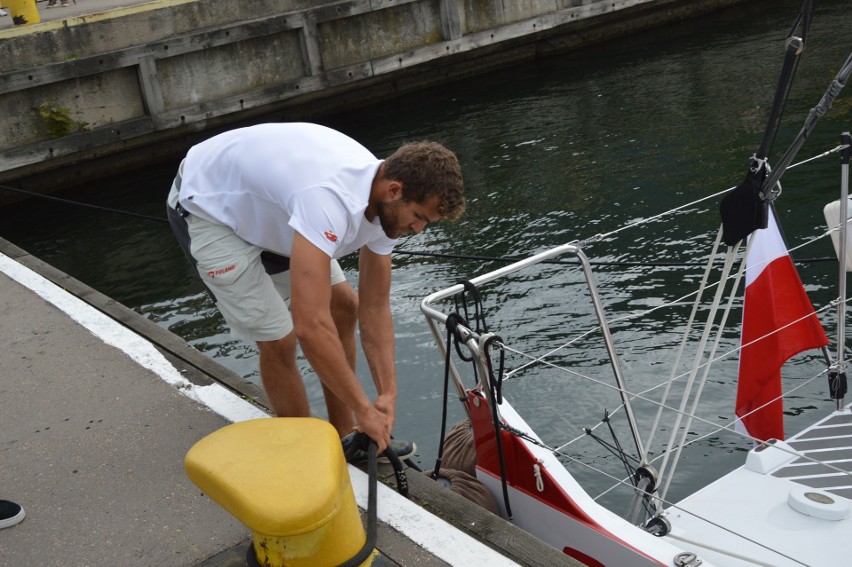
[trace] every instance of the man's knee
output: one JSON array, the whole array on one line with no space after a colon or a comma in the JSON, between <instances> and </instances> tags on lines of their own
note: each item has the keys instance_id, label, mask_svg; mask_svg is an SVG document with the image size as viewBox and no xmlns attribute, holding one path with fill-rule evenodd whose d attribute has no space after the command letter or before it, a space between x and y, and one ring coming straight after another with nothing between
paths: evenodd
<instances>
[{"instance_id":1,"label":"man's knee","mask_svg":"<svg viewBox=\"0 0 852 567\"><path fill-rule=\"evenodd\" d=\"M296 352L297 340L294 333L292 332L280 339L269 341L256 341L261 359L274 358L282 362L295 365L296 363Z\"/></svg>"},{"instance_id":2,"label":"man's knee","mask_svg":"<svg viewBox=\"0 0 852 567\"><path fill-rule=\"evenodd\" d=\"M348 283L344 282L339 284L332 286L331 303L331 311L333 319L338 327L354 327L357 321L358 307L358 295Z\"/></svg>"}]
</instances>

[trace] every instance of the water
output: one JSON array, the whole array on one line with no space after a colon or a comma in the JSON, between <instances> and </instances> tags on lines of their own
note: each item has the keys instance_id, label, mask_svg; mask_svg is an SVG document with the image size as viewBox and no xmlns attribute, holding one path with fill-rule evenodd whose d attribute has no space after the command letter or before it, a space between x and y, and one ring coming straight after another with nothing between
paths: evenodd
<instances>
[{"instance_id":1,"label":"water","mask_svg":"<svg viewBox=\"0 0 852 567\"><path fill-rule=\"evenodd\" d=\"M528 255L567 241L592 237L738 184L761 137L780 70L784 37L801 3L795 1L762 2L569 54L547 58L320 121L354 136L379 155L387 155L406 139L434 139L455 150L462 163L469 200L468 212L459 223L438 225L403 241L399 250L485 257ZM220 317L201 291L165 224L39 201L0 210L0 235L170 330L252 382L258 382L255 349L230 338ZM433 467L441 412L443 364L418 307L426 294L503 265L501 261L396 255L392 296L400 390L396 435L417 440L421 467ZM538 354L572 339L594 324L580 276L573 268L547 266L483 289L490 326L516 349ZM561 371L537 367L509 379L504 392L546 442L557 446L577 437L620 403L611 388ZM607 237L585 249L593 260L609 262L704 261L720 221L714 214L696 214L717 207L716 201L695 205L664 220ZM780 155L852 49L851 17L846 0L821 1L773 153ZM654 387L667 377L688 311L687 306L612 325L630 388L638 392ZM600 265L596 275L606 309L615 318L680 298L696 287L702 268ZM839 169L837 157L808 164L786 174L779 211L792 246L823 228L822 205L838 197ZM64 197L163 218L165 197L180 155L168 162L77 188ZM740 463L749 445L734 435L719 432L690 445L669 496L674 500ZM829 407L824 380L806 381L820 369L817 355L798 356L785 370L785 388L805 384L785 405L789 433L814 420ZM704 390L701 422L692 423L690 439L697 439L732 420L736 357L723 361ZM852 125L852 92L848 86L800 152L801 159L837 146L838 135ZM612 383L598 336L591 336L568 347L554 361L601 383ZM818 307L831 300L835 267L817 263L802 267L802 276ZM565 448L565 453L617 476L623 471L616 460L587 437ZM314 410L324 416L320 387L307 365L302 364ZM582 466L573 468L595 495L609 487ZM824 240L795 254L799 257L829 256L831 246ZM656 410L649 402L633 400L640 422L649 424ZM623 446L631 448L620 411L612 419ZM464 417L460 405L450 401L450 424ZM618 511L625 509L613 493L601 499ZM737 344L732 330L719 348L723 353ZM363 358L358 371L367 389L372 385ZM668 424L655 435L656 446L668 440ZM524 358L512 355L508 367L516 368ZM356 261L346 258L343 266L353 271ZM659 387L645 396L659 400Z\"/></svg>"}]
</instances>

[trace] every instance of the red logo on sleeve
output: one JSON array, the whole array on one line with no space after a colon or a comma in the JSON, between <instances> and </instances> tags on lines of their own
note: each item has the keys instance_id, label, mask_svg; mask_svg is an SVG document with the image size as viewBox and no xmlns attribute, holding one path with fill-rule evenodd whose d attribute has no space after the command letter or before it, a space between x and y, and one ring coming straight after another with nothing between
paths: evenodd
<instances>
[{"instance_id":1,"label":"red logo on sleeve","mask_svg":"<svg viewBox=\"0 0 852 567\"><path fill-rule=\"evenodd\" d=\"M337 243L338 237L334 232L330 231L326 231L325 230L324 235L327 239L333 243Z\"/></svg>"}]
</instances>

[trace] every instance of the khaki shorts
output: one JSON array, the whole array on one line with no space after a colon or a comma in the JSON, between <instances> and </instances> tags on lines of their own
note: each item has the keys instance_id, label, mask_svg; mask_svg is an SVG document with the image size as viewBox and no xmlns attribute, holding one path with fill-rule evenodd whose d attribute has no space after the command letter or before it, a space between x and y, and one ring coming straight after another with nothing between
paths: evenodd
<instances>
[{"instance_id":1,"label":"khaki shorts","mask_svg":"<svg viewBox=\"0 0 852 567\"><path fill-rule=\"evenodd\" d=\"M187 226L189 238L189 253L200 277L215 299L216 304L229 326L232 335L250 341L268 341L281 339L293 330L292 318L286 302L290 297L290 270L268 275L261 259L262 249L243 240L227 227L190 214L183 218ZM331 271L331 286L347 281L338 262L332 258L330 265ZM173 186L168 202L172 209L177 201L177 188Z\"/></svg>"}]
</instances>

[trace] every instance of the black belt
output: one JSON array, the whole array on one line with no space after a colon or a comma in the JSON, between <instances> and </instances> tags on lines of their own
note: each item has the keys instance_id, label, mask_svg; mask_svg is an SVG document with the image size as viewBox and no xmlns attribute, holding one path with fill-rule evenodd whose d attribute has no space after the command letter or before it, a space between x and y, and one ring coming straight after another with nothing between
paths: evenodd
<instances>
[{"instance_id":1,"label":"black belt","mask_svg":"<svg viewBox=\"0 0 852 567\"><path fill-rule=\"evenodd\" d=\"M290 266L290 258L270 251L263 251L260 256L262 263L267 274L278 274L289 270Z\"/></svg>"}]
</instances>

